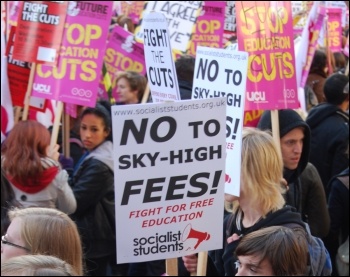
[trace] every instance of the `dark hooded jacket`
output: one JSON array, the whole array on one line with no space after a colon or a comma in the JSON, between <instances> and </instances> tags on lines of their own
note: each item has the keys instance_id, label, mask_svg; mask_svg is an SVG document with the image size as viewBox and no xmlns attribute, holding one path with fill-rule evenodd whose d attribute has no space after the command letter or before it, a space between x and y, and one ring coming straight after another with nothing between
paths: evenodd
<instances>
[{"instance_id":1,"label":"dark hooded jacket","mask_svg":"<svg viewBox=\"0 0 350 277\"><path fill-rule=\"evenodd\" d=\"M300 160L298 166L295 170L290 170L284 167L284 177L288 183L289 188L285 195L286 204L295 207L302 215L302 219L309 224L312 235L319 237L325 237L329 231L330 221L327 209L327 205L326 198L320 177L314 166L308 162L309 157L310 137L310 130L308 125L296 111L287 109L285 110L279 110L279 125L280 139L289 132L296 128L300 127L304 127L304 136L303 147ZM270 111L265 111L260 120L257 127L263 130L271 130L271 115Z\"/></svg>"},{"instance_id":2,"label":"dark hooded jacket","mask_svg":"<svg viewBox=\"0 0 350 277\"><path fill-rule=\"evenodd\" d=\"M349 139L349 115L335 105L328 103L322 103L310 110L306 122L310 126L312 139L311 140L310 162L317 168L323 183L324 188L328 197L327 185L332 177L339 173L348 167L349 160L346 151L348 147Z\"/></svg>"},{"instance_id":3,"label":"dark hooded jacket","mask_svg":"<svg viewBox=\"0 0 350 277\"><path fill-rule=\"evenodd\" d=\"M75 222L79 230L84 248L85 257L91 259L112 256L116 253L115 221L114 188L113 148L112 142L106 141L85 155L81 157L81 163L77 163L77 168L71 180L72 189L77 202L77 207L76 212L70 216Z\"/></svg>"}]
</instances>

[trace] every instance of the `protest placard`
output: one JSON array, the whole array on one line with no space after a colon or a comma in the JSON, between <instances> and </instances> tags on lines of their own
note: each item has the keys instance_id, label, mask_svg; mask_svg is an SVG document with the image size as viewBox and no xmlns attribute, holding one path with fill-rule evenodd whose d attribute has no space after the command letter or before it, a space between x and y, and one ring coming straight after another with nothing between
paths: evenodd
<instances>
[{"instance_id":1,"label":"protest placard","mask_svg":"<svg viewBox=\"0 0 350 277\"><path fill-rule=\"evenodd\" d=\"M308 12L309 12L312 6L312 1L291 1L292 12L293 22L293 33L296 35L301 35L302 32L306 23L307 23Z\"/></svg>"},{"instance_id":2,"label":"protest placard","mask_svg":"<svg viewBox=\"0 0 350 277\"><path fill-rule=\"evenodd\" d=\"M104 58L105 66L106 64L107 71L111 77L112 83L112 94L115 99L119 99L117 93L115 90L114 75L119 71L134 71L142 75L146 75L145 57L144 52L144 48L143 44L135 41L133 34L123 29L123 27L116 25L113 29L109 37ZM100 83L100 89L103 84ZM102 98L106 98L105 96Z\"/></svg>"},{"instance_id":3,"label":"protest placard","mask_svg":"<svg viewBox=\"0 0 350 277\"><path fill-rule=\"evenodd\" d=\"M168 24L170 43L172 48L180 51L185 52L188 47L189 41L193 30L193 26L196 21L202 1L146 1L145 7L141 17L140 24L135 31L135 39L140 42L143 42L144 38L143 29L144 29L143 25L144 17L151 12L156 12L164 14Z\"/></svg>"},{"instance_id":4,"label":"protest placard","mask_svg":"<svg viewBox=\"0 0 350 277\"><path fill-rule=\"evenodd\" d=\"M116 1L114 2L118 2L119 5L117 11L118 15L120 15L122 14L129 17L133 22L136 26L139 22L139 19L143 11L144 7L144 2L146 1Z\"/></svg>"},{"instance_id":5,"label":"protest placard","mask_svg":"<svg viewBox=\"0 0 350 277\"><path fill-rule=\"evenodd\" d=\"M225 1L203 1L203 4L201 12L194 26L194 30L190 42L189 48L186 53L195 56L197 46L204 46L216 48L222 48L223 42L223 37L225 13L225 9L226 5Z\"/></svg>"},{"instance_id":6,"label":"protest placard","mask_svg":"<svg viewBox=\"0 0 350 277\"><path fill-rule=\"evenodd\" d=\"M339 8L327 8L327 26L326 31L327 31L326 35L324 39L327 40L323 45L326 45L331 52L341 52L342 48L342 29L341 22L342 10Z\"/></svg>"},{"instance_id":7,"label":"protest placard","mask_svg":"<svg viewBox=\"0 0 350 277\"><path fill-rule=\"evenodd\" d=\"M291 5L290 1L237 1L236 5L238 44L239 50L248 52L249 56L247 82L246 100L246 110L274 109L299 108L297 89L295 67L295 60L293 36L293 21L291 13Z\"/></svg>"},{"instance_id":8,"label":"protest placard","mask_svg":"<svg viewBox=\"0 0 350 277\"><path fill-rule=\"evenodd\" d=\"M16 38L14 44L13 57L14 59L28 62L48 64L54 65L57 61L58 54L62 38L68 2L64 1L23 1L20 10L17 23Z\"/></svg>"},{"instance_id":9,"label":"protest placard","mask_svg":"<svg viewBox=\"0 0 350 277\"><path fill-rule=\"evenodd\" d=\"M325 4L327 8L339 8L342 10L341 21L341 25L342 27L346 27L346 25L349 25L349 10L347 4L346 6L346 1L325 1Z\"/></svg>"},{"instance_id":10,"label":"protest placard","mask_svg":"<svg viewBox=\"0 0 350 277\"><path fill-rule=\"evenodd\" d=\"M239 51L232 52L224 49L218 49L198 46L195 65L193 86L192 95L192 99L210 98L217 97L226 97L227 101L226 134L226 179L225 192L234 195L239 195L240 180L241 146L241 137L243 121L244 106L245 102L246 80L248 61L248 53Z\"/></svg>"},{"instance_id":11,"label":"protest placard","mask_svg":"<svg viewBox=\"0 0 350 277\"><path fill-rule=\"evenodd\" d=\"M303 32L304 41L308 43L305 45L304 43L303 47L307 49L306 58L304 63L299 63L299 67L302 64L301 78L299 86L304 87L306 83L309 72L311 65L317 46L317 42L319 38L320 31L322 27L326 13L326 8L322 6L316 6L316 4L314 9L318 10L317 11L316 16L308 18L308 22Z\"/></svg>"},{"instance_id":12,"label":"protest placard","mask_svg":"<svg viewBox=\"0 0 350 277\"><path fill-rule=\"evenodd\" d=\"M32 95L35 96L83 106L95 106L103 59L111 16L112 3L109 1L71 1L68 9L66 22L62 45L60 51L60 56L57 68L44 65L37 65L37 67L32 88Z\"/></svg>"},{"instance_id":13,"label":"protest placard","mask_svg":"<svg viewBox=\"0 0 350 277\"><path fill-rule=\"evenodd\" d=\"M176 71L173 59L168 30L168 23L163 13L153 12L148 14L143 19L143 26L145 59L147 70L147 75L152 97L153 102L157 102L181 100Z\"/></svg>"},{"instance_id":14,"label":"protest placard","mask_svg":"<svg viewBox=\"0 0 350 277\"><path fill-rule=\"evenodd\" d=\"M236 32L237 26L236 21L236 12L235 5L236 1L223 1L226 2L225 15L224 25L223 44L226 45L231 39L237 35Z\"/></svg>"},{"instance_id":15,"label":"protest placard","mask_svg":"<svg viewBox=\"0 0 350 277\"><path fill-rule=\"evenodd\" d=\"M187 100L175 102L112 106L113 137L114 145L114 161L115 185L116 225L117 243L117 263L138 262L162 259L167 259L219 248L223 245L222 234L224 203L225 137L225 126L226 106L224 97L215 99Z\"/></svg>"},{"instance_id":16,"label":"protest placard","mask_svg":"<svg viewBox=\"0 0 350 277\"><path fill-rule=\"evenodd\" d=\"M123 27L116 25L113 29L110 35L108 43L106 49L105 60L108 72L113 75L118 71L134 71L143 75L147 74L146 73L144 58L144 48L142 44L135 41L132 34L124 29Z\"/></svg>"}]
</instances>

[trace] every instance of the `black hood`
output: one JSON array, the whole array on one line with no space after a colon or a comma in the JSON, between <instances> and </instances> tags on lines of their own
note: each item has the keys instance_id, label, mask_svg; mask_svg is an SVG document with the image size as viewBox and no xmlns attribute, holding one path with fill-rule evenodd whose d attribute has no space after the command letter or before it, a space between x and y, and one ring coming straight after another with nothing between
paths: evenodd
<instances>
[{"instance_id":1,"label":"black hood","mask_svg":"<svg viewBox=\"0 0 350 277\"><path fill-rule=\"evenodd\" d=\"M342 116L347 119L348 122L349 118L349 115L343 112L340 108L335 105L328 103L321 103L310 110L307 118L306 121L312 130L313 129L320 124L320 123L325 121L325 119L336 113Z\"/></svg>"},{"instance_id":2,"label":"black hood","mask_svg":"<svg viewBox=\"0 0 350 277\"><path fill-rule=\"evenodd\" d=\"M309 126L301 117L296 111L290 109L278 110L279 120L279 127L280 139L289 132L294 129L298 127L304 127L304 139L302 152L300 160L297 169L293 170L284 169L284 178L290 183L294 182L301 174L306 167L309 159L310 143L310 130ZM262 115L257 126L260 130L272 130L271 117L271 111L265 111Z\"/></svg>"}]
</instances>

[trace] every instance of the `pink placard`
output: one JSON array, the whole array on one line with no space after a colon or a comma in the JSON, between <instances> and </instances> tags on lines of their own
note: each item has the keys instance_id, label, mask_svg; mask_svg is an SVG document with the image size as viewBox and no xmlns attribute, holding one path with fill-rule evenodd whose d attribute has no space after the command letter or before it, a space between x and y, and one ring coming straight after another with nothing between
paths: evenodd
<instances>
[{"instance_id":1,"label":"pink placard","mask_svg":"<svg viewBox=\"0 0 350 277\"><path fill-rule=\"evenodd\" d=\"M111 19L112 5L112 1L70 1L68 9L65 27L58 65L57 67L38 65L34 79L31 95L49 99L62 101L62 102L91 107L95 106L97 95L98 85L100 78L103 58L105 50L109 24Z\"/></svg>"},{"instance_id":2,"label":"pink placard","mask_svg":"<svg viewBox=\"0 0 350 277\"><path fill-rule=\"evenodd\" d=\"M136 25L139 23L139 19L143 11L144 7L144 2L146 1L120 1L121 11L120 10L121 13L119 14L123 14L131 18L134 24Z\"/></svg>"},{"instance_id":3,"label":"pink placard","mask_svg":"<svg viewBox=\"0 0 350 277\"><path fill-rule=\"evenodd\" d=\"M134 71L144 75L146 74L146 70L144 52L144 48L143 44L136 42L134 38L133 34L125 30L121 26L116 25L112 31L110 35L109 41L106 48L106 52L104 58L106 64L107 70L111 77L112 85L112 94L115 99L118 99L118 95L116 94L114 82L114 78L115 74L119 71Z\"/></svg>"},{"instance_id":4,"label":"pink placard","mask_svg":"<svg viewBox=\"0 0 350 277\"><path fill-rule=\"evenodd\" d=\"M290 1L236 1L237 28L238 46L240 51L245 51L249 53L246 95L245 110L267 110L292 108L298 108L299 104L297 92L295 60L293 34L293 26Z\"/></svg>"},{"instance_id":5,"label":"pink placard","mask_svg":"<svg viewBox=\"0 0 350 277\"><path fill-rule=\"evenodd\" d=\"M342 29L341 22L342 10L339 8L327 8L327 14L328 18L327 23L327 34L326 39L328 39L328 46L332 52L341 52L342 48Z\"/></svg>"},{"instance_id":6,"label":"pink placard","mask_svg":"<svg viewBox=\"0 0 350 277\"><path fill-rule=\"evenodd\" d=\"M195 26L195 30L192 35L189 47L186 53L195 56L197 46L205 46L215 48L222 48L224 26L225 14L225 9L226 5L225 1L204 1L204 5L202 8L201 14L198 17Z\"/></svg>"},{"instance_id":7,"label":"pink placard","mask_svg":"<svg viewBox=\"0 0 350 277\"><path fill-rule=\"evenodd\" d=\"M309 26L305 26L308 28L309 32L309 44L307 54L306 62L302 70L302 77L300 85L300 87L304 87L306 83L309 72L316 48L319 37L319 34L323 24L325 15L326 13L326 8L322 6L320 6L315 20L310 20Z\"/></svg>"}]
</instances>

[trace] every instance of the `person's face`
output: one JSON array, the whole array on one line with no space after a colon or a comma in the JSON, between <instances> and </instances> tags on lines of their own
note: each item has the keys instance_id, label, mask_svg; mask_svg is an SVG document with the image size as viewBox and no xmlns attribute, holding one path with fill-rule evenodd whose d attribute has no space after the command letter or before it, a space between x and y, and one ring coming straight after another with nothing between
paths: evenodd
<instances>
[{"instance_id":1,"label":"person's face","mask_svg":"<svg viewBox=\"0 0 350 277\"><path fill-rule=\"evenodd\" d=\"M130 87L130 85L127 79L126 78L122 78L118 80L117 85L117 92L119 96L119 101L124 103L127 104L133 104L138 103L138 91L136 90L132 91Z\"/></svg>"},{"instance_id":2,"label":"person's face","mask_svg":"<svg viewBox=\"0 0 350 277\"><path fill-rule=\"evenodd\" d=\"M93 149L102 143L106 139L109 134L109 132L105 130L105 126L102 118L97 116L93 114L87 114L82 118L80 126L80 133L81 139L84 145L89 151Z\"/></svg>"},{"instance_id":3,"label":"person's face","mask_svg":"<svg viewBox=\"0 0 350 277\"><path fill-rule=\"evenodd\" d=\"M25 244L22 238L20 233L21 229L22 220L18 218L15 218L10 224L7 230L7 234L4 235L4 239L10 243L15 244L13 245L1 242L1 262L3 262L13 257L24 255L28 254L28 251L20 247L20 246L25 247Z\"/></svg>"},{"instance_id":4,"label":"person's face","mask_svg":"<svg viewBox=\"0 0 350 277\"><path fill-rule=\"evenodd\" d=\"M238 256L238 263L237 261L238 271L236 275L237 276L274 276L274 273L270 263L267 259L262 259L264 260L260 261L260 257L249 255L247 256Z\"/></svg>"},{"instance_id":5,"label":"person's face","mask_svg":"<svg viewBox=\"0 0 350 277\"><path fill-rule=\"evenodd\" d=\"M295 128L289 132L284 136L281 139L281 146L282 156L285 169L286 168L292 170L296 169L300 160L302 152L303 147L304 133L303 128Z\"/></svg>"}]
</instances>

